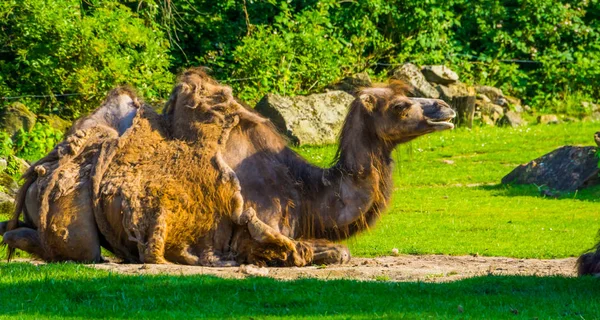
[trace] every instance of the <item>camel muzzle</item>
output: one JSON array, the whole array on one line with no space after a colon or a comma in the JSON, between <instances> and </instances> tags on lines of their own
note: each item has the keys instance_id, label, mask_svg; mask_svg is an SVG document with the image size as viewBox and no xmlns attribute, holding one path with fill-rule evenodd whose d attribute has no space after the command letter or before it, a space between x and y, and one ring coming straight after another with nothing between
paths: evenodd
<instances>
[{"instance_id":1,"label":"camel muzzle","mask_svg":"<svg viewBox=\"0 0 600 320\"><path fill-rule=\"evenodd\" d=\"M420 104L423 111L423 115L426 120L427 124L437 131L445 130L454 128L454 125L451 121L456 115L455 111L445 102L441 100L437 99L415 98L410 99Z\"/></svg>"}]
</instances>

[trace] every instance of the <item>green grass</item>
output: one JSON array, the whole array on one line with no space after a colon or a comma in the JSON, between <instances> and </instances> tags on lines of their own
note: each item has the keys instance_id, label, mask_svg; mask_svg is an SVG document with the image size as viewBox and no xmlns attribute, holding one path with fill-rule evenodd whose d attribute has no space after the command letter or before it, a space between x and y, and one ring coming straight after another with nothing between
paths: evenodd
<instances>
[{"instance_id":1,"label":"green grass","mask_svg":"<svg viewBox=\"0 0 600 320\"><path fill-rule=\"evenodd\" d=\"M598 279L591 278L529 277L507 277L489 276L448 283L411 283L361 282L345 280L323 281L309 279L287 282L258 278L242 280L230 280L204 276L123 276L72 264L56 264L37 267L26 263L0 264L0 317L30 319L54 317L69 318L149 318L172 319L207 318L263 319L282 318L367 319L380 318L463 318L467 319L500 318L546 319L563 318L594 319L600 316L600 288Z\"/></svg>"},{"instance_id":2,"label":"green grass","mask_svg":"<svg viewBox=\"0 0 600 320\"><path fill-rule=\"evenodd\" d=\"M395 190L389 208L375 228L346 242L355 256L375 256L391 254L392 248L398 248L400 253L417 254L447 254L456 255L473 254L527 258L555 258L577 256L595 243L597 231L600 227L600 187L594 187L553 199L543 197L536 186L505 186L500 184L500 179L518 165L529 161L564 145L593 145L593 134L599 127L591 122L550 126L533 126L520 129L480 127L472 130L460 129L422 137L409 144L400 146L395 153L396 167L394 174ZM326 165L332 160L335 146L298 148L300 152L316 164ZM454 164L447 164L442 160L452 160Z\"/></svg>"}]
</instances>

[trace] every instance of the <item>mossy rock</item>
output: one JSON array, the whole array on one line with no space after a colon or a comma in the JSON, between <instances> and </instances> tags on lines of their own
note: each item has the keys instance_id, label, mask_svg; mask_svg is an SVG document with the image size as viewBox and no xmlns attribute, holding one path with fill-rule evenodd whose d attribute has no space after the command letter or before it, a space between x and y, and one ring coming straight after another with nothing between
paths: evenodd
<instances>
[{"instance_id":1,"label":"mossy rock","mask_svg":"<svg viewBox=\"0 0 600 320\"><path fill-rule=\"evenodd\" d=\"M67 132L65 131L69 130L72 125L72 121L65 120L55 115L39 115L39 120L43 122L48 124L52 128L62 132Z\"/></svg>"},{"instance_id":2,"label":"mossy rock","mask_svg":"<svg viewBox=\"0 0 600 320\"><path fill-rule=\"evenodd\" d=\"M14 199L10 196L2 192L0 192L0 217L4 216L5 217L11 216L14 210Z\"/></svg>"},{"instance_id":3,"label":"mossy rock","mask_svg":"<svg viewBox=\"0 0 600 320\"><path fill-rule=\"evenodd\" d=\"M3 192L9 195L15 195L19 188L18 183L14 181L13 177L8 174L4 172L0 172L0 192Z\"/></svg>"},{"instance_id":4,"label":"mossy rock","mask_svg":"<svg viewBox=\"0 0 600 320\"><path fill-rule=\"evenodd\" d=\"M32 129L36 122L36 115L29 110L24 104L18 102L14 102L5 108L0 114L0 129L6 132L12 136L16 133L22 128L23 130L28 132Z\"/></svg>"}]
</instances>

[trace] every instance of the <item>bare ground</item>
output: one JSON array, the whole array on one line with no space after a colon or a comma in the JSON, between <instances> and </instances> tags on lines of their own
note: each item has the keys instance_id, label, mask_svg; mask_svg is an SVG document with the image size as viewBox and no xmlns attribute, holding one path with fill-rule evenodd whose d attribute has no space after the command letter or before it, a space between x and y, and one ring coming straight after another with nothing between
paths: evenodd
<instances>
[{"instance_id":1,"label":"bare ground","mask_svg":"<svg viewBox=\"0 0 600 320\"><path fill-rule=\"evenodd\" d=\"M405 256L370 258L353 258L349 264L342 265L316 266L297 268L261 268L250 265L223 268L174 265L152 265L107 263L94 265L98 269L127 274L210 275L221 277L241 279L250 276L265 276L282 280L291 280L304 278L331 279L345 279L385 281L410 281L443 282L453 281L482 275L561 276L571 277L576 276L575 265L576 259L572 258L548 260L492 257L453 256L439 255L425 255L419 256L405 255Z\"/></svg>"}]
</instances>

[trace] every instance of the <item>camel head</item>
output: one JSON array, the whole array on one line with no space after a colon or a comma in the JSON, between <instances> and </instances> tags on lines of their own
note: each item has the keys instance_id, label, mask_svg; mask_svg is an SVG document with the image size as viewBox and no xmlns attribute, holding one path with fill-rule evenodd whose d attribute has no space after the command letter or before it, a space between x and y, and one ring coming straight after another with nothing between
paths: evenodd
<instances>
[{"instance_id":1,"label":"camel head","mask_svg":"<svg viewBox=\"0 0 600 320\"><path fill-rule=\"evenodd\" d=\"M351 111L363 114L360 121L364 121L367 129L378 140L390 143L394 145L409 141L420 136L430 133L455 128L450 121L457 115L444 101L436 99L416 98L410 98L405 95L406 86L397 81L386 86L369 88L362 90L353 104Z\"/></svg>"}]
</instances>

